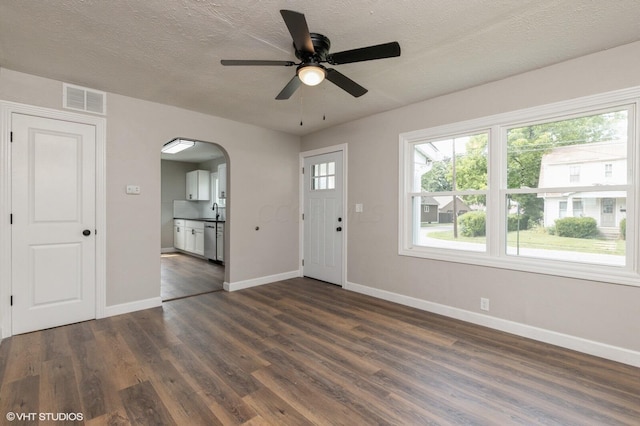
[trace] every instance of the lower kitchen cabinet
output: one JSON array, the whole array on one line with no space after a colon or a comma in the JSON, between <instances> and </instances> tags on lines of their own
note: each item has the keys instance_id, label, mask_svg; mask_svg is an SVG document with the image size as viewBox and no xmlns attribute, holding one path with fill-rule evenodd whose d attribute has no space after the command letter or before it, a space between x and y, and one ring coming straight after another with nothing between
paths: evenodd
<instances>
[{"instance_id":1,"label":"lower kitchen cabinet","mask_svg":"<svg viewBox=\"0 0 640 426\"><path fill-rule=\"evenodd\" d=\"M181 250L185 250L186 241L186 237L185 220L175 219L174 222L174 247Z\"/></svg>"},{"instance_id":2,"label":"lower kitchen cabinet","mask_svg":"<svg viewBox=\"0 0 640 426\"><path fill-rule=\"evenodd\" d=\"M180 220L174 220L174 246L179 249L202 256L204 255L204 221ZM185 224L181 227L175 224L180 221ZM184 238L184 243L180 240Z\"/></svg>"}]
</instances>

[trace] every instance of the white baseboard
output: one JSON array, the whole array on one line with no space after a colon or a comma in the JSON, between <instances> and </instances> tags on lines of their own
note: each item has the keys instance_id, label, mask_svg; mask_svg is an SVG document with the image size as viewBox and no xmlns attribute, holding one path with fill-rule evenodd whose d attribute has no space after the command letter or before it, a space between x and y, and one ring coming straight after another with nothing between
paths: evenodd
<instances>
[{"instance_id":1,"label":"white baseboard","mask_svg":"<svg viewBox=\"0 0 640 426\"><path fill-rule=\"evenodd\" d=\"M235 291L248 288L284 280L295 278L300 276L300 272L301 271L297 270L268 276L242 281L232 283L224 282L223 284L224 290L229 291Z\"/></svg>"},{"instance_id":2,"label":"white baseboard","mask_svg":"<svg viewBox=\"0 0 640 426\"><path fill-rule=\"evenodd\" d=\"M104 317L107 317L124 314L141 310L162 306L162 301L161 297L156 297L148 299L125 303L117 305L110 306L106 306L104 310Z\"/></svg>"},{"instance_id":3,"label":"white baseboard","mask_svg":"<svg viewBox=\"0 0 640 426\"><path fill-rule=\"evenodd\" d=\"M558 346L637 367L640 367L640 352L553 331L465 310L387 291L349 282L347 282L343 289L364 294L381 299L475 324Z\"/></svg>"}]
</instances>

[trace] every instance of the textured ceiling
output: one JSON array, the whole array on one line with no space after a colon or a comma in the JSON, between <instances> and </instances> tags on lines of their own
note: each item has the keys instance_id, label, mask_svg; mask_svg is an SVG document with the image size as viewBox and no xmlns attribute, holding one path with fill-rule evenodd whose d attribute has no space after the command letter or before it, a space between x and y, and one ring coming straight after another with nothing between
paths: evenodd
<instances>
[{"instance_id":1,"label":"textured ceiling","mask_svg":"<svg viewBox=\"0 0 640 426\"><path fill-rule=\"evenodd\" d=\"M0 0L0 67L33 74L101 90L172 105L300 135L341 123L612 47L640 40L640 0L405 0L390 1L370 0L281 1L221 0ZM310 30L330 37L332 53L397 40L402 47L402 57L334 66L370 91L356 99L327 81L316 87L302 87L286 102L273 99L296 72L294 67L222 67L220 59L267 59L295 61L291 39L278 10L289 9L304 13Z\"/></svg>"}]
</instances>

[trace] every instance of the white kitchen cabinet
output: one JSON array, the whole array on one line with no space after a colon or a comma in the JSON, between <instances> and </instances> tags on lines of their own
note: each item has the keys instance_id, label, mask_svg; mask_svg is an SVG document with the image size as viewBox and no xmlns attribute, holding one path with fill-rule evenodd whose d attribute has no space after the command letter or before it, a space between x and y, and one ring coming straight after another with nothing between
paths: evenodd
<instances>
[{"instance_id":1,"label":"white kitchen cabinet","mask_svg":"<svg viewBox=\"0 0 640 426\"><path fill-rule=\"evenodd\" d=\"M185 250L186 238L185 220L175 219L174 222L174 247L181 250Z\"/></svg>"},{"instance_id":2,"label":"white kitchen cabinet","mask_svg":"<svg viewBox=\"0 0 640 426\"><path fill-rule=\"evenodd\" d=\"M217 172L213 172L211 173L210 174L210 185L211 199L212 203L214 202L218 203L218 176Z\"/></svg>"},{"instance_id":3,"label":"white kitchen cabinet","mask_svg":"<svg viewBox=\"0 0 640 426\"><path fill-rule=\"evenodd\" d=\"M194 170L186 174L186 200L210 200L210 172L206 170Z\"/></svg>"},{"instance_id":4,"label":"white kitchen cabinet","mask_svg":"<svg viewBox=\"0 0 640 426\"><path fill-rule=\"evenodd\" d=\"M196 221L186 220L185 223L185 243L184 250L189 252L203 256L204 254L204 221Z\"/></svg>"},{"instance_id":5,"label":"white kitchen cabinet","mask_svg":"<svg viewBox=\"0 0 640 426\"><path fill-rule=\"evenodd\" d=\"M192 228L185 228L186 232L185 243L184 250L188 252L194 253L195 251L195 230Z\"/></svg>"},{"instance_id":6,"label":"white kitchen cabinet","mask_svg":"<svg viewBox=\"0 0 640 426\"><path fill-rule=\"evenodd\" d=\"M218 198L222 200L226 199L227 195L227 164L223 163L218 165L217 175L218 179Z\"/></svg>"}]
</instances>

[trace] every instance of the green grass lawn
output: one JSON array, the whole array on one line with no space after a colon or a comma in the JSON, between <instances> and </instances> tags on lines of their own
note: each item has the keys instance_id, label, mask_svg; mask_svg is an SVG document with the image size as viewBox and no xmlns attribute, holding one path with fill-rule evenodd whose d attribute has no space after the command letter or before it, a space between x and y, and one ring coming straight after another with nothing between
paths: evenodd
<instances>
[{"instance_id":1,"label":"green grass lawn","mask_svg":"<svg viewBox=\"0 0 640 426\"><path fill-rule=\"evenodd\" d=\"M521 248L530 248L579 252L604 254L621 255L625 254L625 240L610 240L588 239L561 237L547 234L538 230L526 230L519 232L519 244ZM456 239L453 238L453 230L449 231L444 231L428 233L429 237L444 240L486 244L486 237L466 237L460 236ZM509 247L517 247L518 232L508 232L507 243Z\"/></svg>"}]
</instances>

